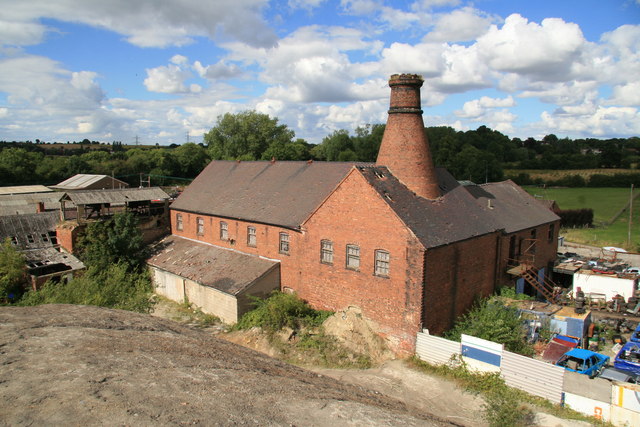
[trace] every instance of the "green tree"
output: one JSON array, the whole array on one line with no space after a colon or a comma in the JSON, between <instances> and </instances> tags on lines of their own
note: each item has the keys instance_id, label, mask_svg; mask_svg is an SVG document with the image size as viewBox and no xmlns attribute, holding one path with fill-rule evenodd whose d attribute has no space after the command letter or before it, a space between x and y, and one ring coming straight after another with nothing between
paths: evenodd
<instances>
[{"instance_id":1,"label":"green tree","mask_svg":"<svg viewBox=\"0 0 640 427\"><path fill-rule=\"evenodd\" d=\"M25 272L26 268L24 257L25 256L13 247L9 239L6 239L0 246L0 303L5 303L17 300L24 290L26 283L26 276Z\"/></svg>"},{"instance_id":2,"label":"green tree","mask_svg":"<svg viewBox=\"0 0 640 427\"><path fill-rule=\"evenodd\" d=\"M174 159L177 165L179 177L191 178L197 176L208 163L210 159L206 149L202 146L194 143L185 143L174 149L173 152Z\"/></svg>"},{"instance_id":3,"label":"green tree","mask_svg":"<svg viewBox=\"0 0 640 427\"><path fill-rule=\"evenodd\" d=\"M351 138L356 156L358 161L369 162L375 162L381 143L386 125L380 124L368 124L364 126L356 128L356 135Z\"/></svg>"},{"instance_id":4,"label":"green tree","mask_svg":"<svg viewBox=\"0 0 640 427\"><path fill-rule=\"evenodd\" d=\"M469 335L499 343L504 344L506 349L513 352L525 355L532 355L532 347L525 342L523 327L517 309L511 307L505 306L501 303L491 298L487 298L478 302L468 313L457 320L453 328L446 333L447 338L458 341L463 333Z\"/></svg>"},{"instance_id":5,"label":"green tree","mask_svg":"<svg viewBox=\"0 0 640 427\"><path fill-rule=\"evenodd\" d=\"M88 267L95 267L99 269L106 269L109 264L115 264L119 263L127 265L133 270L141 266L146 256L146 252L141 233L137 225L137 218L130 212L116 213L111 219L104 221L91 222L79 240L79 256Z\"/></svg>"},{"instance_id":6,"label":"green tree","mask_svg":"<svg viewBox=\"0 0 640 427\"><path fill-rule=\"evenodd\" d=\"M250 110L235 114L228 113L218 117L217 124L203 136L212 159L235 160L257 160L263 158L263 155L272 144L281 145L292 144L295 133L285 125L278 125L278 118L272 118L267 115Z\"/></svg>"},{"instance_id":7,"label":"green tree","mask_svg":"<svg viewBox=\"0 0 640 427\"><path fill-rule=\"evenodd\" d=\"M327 161L336 161L340 160L340 153L348 151L354 154L354 148L352 140L347 130L336 130L324 138L321 144L323 148L322 149L324 156ZM347 155L351 158L351 153Z\"/></svg>"}]
</instances>

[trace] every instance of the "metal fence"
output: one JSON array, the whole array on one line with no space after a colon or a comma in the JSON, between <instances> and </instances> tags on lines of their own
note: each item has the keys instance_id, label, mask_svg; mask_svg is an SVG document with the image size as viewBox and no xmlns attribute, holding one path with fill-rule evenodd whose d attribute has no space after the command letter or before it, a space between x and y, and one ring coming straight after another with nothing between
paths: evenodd
<instances>
[{"instance_id":1,"label":"metal fence","mask_svg":"<svg viewBox=\"0 0 640 427\"><path fill-rule=\"evenodd\" d=\"M565 372L564 368L524 356L505 351L502 353L502 359L500 368L502 377L507 385L547 399L554 403L561 403L563 390L563 380Z\"/></svg>"},{"instance_id":2,"label":"metal fence","mask_svg":"<svg viewBox=\"0 0 640 427\"><path fill-rule=\"evenodd\" d=\"M439 337L431 335L426 332L417 334L416 353L420 359L432 364L447 364L451 359L453 355L459 355L461 352L461 346L459 342L452 341Z\"/></svg>"}]
</instances>

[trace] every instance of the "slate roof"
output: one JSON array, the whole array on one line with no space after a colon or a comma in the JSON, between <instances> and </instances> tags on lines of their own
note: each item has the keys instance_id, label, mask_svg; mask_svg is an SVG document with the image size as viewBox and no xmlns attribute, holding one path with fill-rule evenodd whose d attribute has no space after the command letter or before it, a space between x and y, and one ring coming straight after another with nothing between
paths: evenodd
<instances>
[{"instance_id":1,"label":"slate roof","mask_svg":"<svg viewBox=\"0 0 640 427\"><path fill-rule=\"evenodd\" d=\"M85 265L77 258L73 255L59 250L53 247L49 247L45 248L33 249L23 251L27 265L30 267L30 274L41 275L36 273L42 273L48 265L61 264L68 266L68 270L61 270L64 271L74 271L84 269Z\"/></svg>"},{"instance_id":2,"label":"slate roof","mask_svg":"<svg viewBox=\"0 0 640 427\"><path fill-rule=\"evenodd\" d=\"M506 181L465 187L476 199L478 204L484 207L490 204L491 208L489 212L494 219L507 233L511 233L560 220L558 216L512 181Z\"/></svg>"},{"instance_id":3,"label":"slate roof","mask_svg":"<svg viewBox=\"0 0 640 427\"><path fill-rule=\"evenodd\" d=\"M460 185L447 171L441 168L435 169L443 196L434 200L425 199L416 195L390 173L386 167L359 167L360 171L370 184L381 196L412 231L426 248L433 248L493 232L501 228L491 217L485 208L482 208L468 192L465 187Z\"/></svg>"},{"instance_id":4,"label":"slate roof","mask_svg":"<svg viewBox=\"0 0 640 427\"><path fill-rule=\"evenodd\" d=\"M19 215L0 216L0 240L4 241L7 238L17 238L18 242L18 247L22 249L33 249L54 246L49 238L45 239L41 236L44 234L48 236L48 232L55 232L56 225L59 219L57 211L40 213ZM32 236L30 240L28 236Z\"/></svg>"},{"instance_id":5,"label":"slate roof","mask_svg":"<svg viewBox=\"0 0 640 427\"><path fill-rule=\"evenodd\" d=\"M81 190L97 183L102 180L106 180L108 186L112 186L112 181L115 181L118 185L122 185L128 187L128 184L124 182L106 175L88 174L77 174L51 187L52 188L67 190Z\"/></svg>"},{"instance_id":6,"label":"slate roof","mask_svg":"<svg viewBox=\"0 0 640 427\"><path fill-rule=\"evenodd\" d=\"M153 247L153 255L147 260L148 264L179 276L232 295L237 295L249 287L258 279L279 265L279 263L261 258L175 236L168 236Z\"/></svg>"},{"instance_id":7,"label":"slate roof","mask_svg":"<svg viewBox=\"0 0 640 427\"><path fill-rule=\"evenodd\" d=\"M188 187L172 205L172 209L195 213L232 218L279 226L294 229L299 227L304 221L338 185L356 163L281 161L271 162L263 161L238 162L234 161L212 161Z\"/></svg>"},{"instance_id":8,"label":"slate roof","mask_svg":"<svg viewBox=\"0 0 640 427\"><path fill-rule=\"evenodd\" d=\"M69 200L73 202L77 205L111 203L120 203L155 200L164 200L171 197L159 187L131 188L103 190L95 190L77 191L66 193L63 200Z\"/></svg>"}]
</instances>

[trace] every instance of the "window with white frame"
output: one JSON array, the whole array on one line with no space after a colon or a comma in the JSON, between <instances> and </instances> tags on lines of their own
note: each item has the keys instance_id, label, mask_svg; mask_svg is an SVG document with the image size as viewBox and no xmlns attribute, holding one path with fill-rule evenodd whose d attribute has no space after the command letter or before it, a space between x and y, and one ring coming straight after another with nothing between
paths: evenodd
<instances>
[{"instance_id":1,"label":"window with white frame","mask_svg":"<svg viewBox=\"0 0 640 427\"><path fill-rule=\"evenodd\" d=\"M289 234L281 232L279 235L279 252L283 254L289 254L290 249L289 242Z\"/></svg>"},{"instance_id":2,"label":"window with white frame","mask_svg":"<svg viewBox=\"0 0 640 427\"><path fill-rule=\"evenodd\" d=\"M200 217L197 217L197 234L200 235L204 235L204 219Z\"/></svg>"},{"instance_id":3,"label":"window with white frame","mask_svg":"<svg viewBox=\"0 0 640 427\"><path fill-rule=\"evenodd\" d=\"M223 240L228 240L229 237L228 232L228 225L226 222L222 221L220 223L220 239Z\"/></svg>"},{"instance_id":4,"label":"window with white frame","mask_svg":"<svg viewBox=\"0 0 640 427\"><path fill-rule=\"evenodd\" d=\"M248 226L247 229L247 245L252 247L256 247L257 243L256 228L252 226Z\"/></svg>"},{"instance_id":5,"label":"window with white frame","mask_svg":"<svg viewBox=\"0 0 640 427\"><path fill-rule=\"evenodd\" d=\"M375 275L380 276L387 277L389 276L390 260L390 256L389 252L382 250L375 250Z\"/></svg>"},{"instance_id":6,"label":"window with white frame","mask_svg":"<svg viewBox=\"0 0 640 427\"><path fill-rule=\"evenodd\" d=\"M333 245L332 241L328 240L322 240L321 243L321 250L320 259L322 263L329 264L333 264Z\"/></svg>"},{"instance_id":7,"label":"window with white frame","mask_svg":"<svg viewBox=\"0 0 640 427\"><path fill-rule=\"evenodd\" d=\"M360 250L359 246L355 245L347 245L346 250L346 268L356 270L358 270L360 266Z\"/></svg>"},{"instance_id":8,"label":"window with white frame","mask_svg":"<svg viewBox=\"0 0 640 427\"><path fill-rule=\"evenodd\" d=\"M183 218L182 214L178 213L176 215L176 227L178 231L182 231L183 229Z\"/></svg>"}]
</instances>

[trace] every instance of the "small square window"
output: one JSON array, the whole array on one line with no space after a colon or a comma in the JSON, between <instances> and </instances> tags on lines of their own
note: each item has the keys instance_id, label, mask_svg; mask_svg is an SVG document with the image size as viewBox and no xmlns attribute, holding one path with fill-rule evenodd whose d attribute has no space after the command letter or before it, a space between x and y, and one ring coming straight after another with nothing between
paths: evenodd
<instances>
[{"instance_id":1,"label":"small square window","mask_svg":"<svg viewBox=\"0 0 640 427\"><path fill-rule=\"evenodd\" d=\"M390 256L389 252L382 250L375 250L375 275L379 276L388 277L389 275L390 260Z\"/></svg>"},{"instance_id":2,"label":"small square window","mask_svg":"<svg viewBox=\"0 0 640 427\"><path fill-rule=\"evenodd\" d=\"M247 229L247 245L252 247L256 247L257 243L256 228L252 226L248 226Z\"/></svg>"},{"instance_id":3,"label":"small square window","mask_svg":"<svg viewBox=\"0 0 640 427\"><path fill-rule=\"evenodd\" d=\"M34 243L35 241L34 236L32 234L28 234L27 237L28 243Z\"/></svg>"},{"instance_id":4,"label":"small square window","mask_svg":"<svg viewBox=\"0 0 640 427\"><path fill-rule=\"evenodd\" d=\"M229 236L228 235L228 225L226 222L222 221L220 223L220 239L223 240L228 240Z\"/></svg>"},{"instance_id":5,"label":"small square window","mask_svg":"<svg viewBox=\"0 0 640 427\"><path fill-rule=\"evenodd\" d=\"M19 245L18 244L18 238L16 236L12 236L11 239L11 244L15 246Z\"/></svg>"},{"instance_id":6,"label":"small square window","mask_svg":"<svg viewBox=\"0 0 640 427\"><path fill-rule=\"evenodd\" d=\"M279 252L283 254L289 254L290 249L289 244L289 235L286 233L280 233L279 236Z\"/></svg>"},{"instance_id":7,"label":"small square window","mask_svg":"<svg viewBox=\"0 0 640 427\"><path fill-rule=\"evenodd\" d=\"M200 217L197 217L197 234L200 235L204 235L204 219Z\"/></svg>"},{"instance_id":8,"label":"small square window","mask_svg":"<svg viewBox=\"0 0 640 427\"><path fill-rule=\"evenodd\" d=\"M329 264L333 264L333 245L332 241L326 240L322 240L321 243L321 255L320 259L322 263Z\"/></svg>"},{"instance_id":9,"label":"small square window","mask_svg":"<svg viewBox=\"0 0 640 427\"><path fill-rule=\"evenodd\" d=\"M176 227L178 231L182 231L183 229L183 218L182 214L178 213L176 216Z\"/></svg>"},{"instance_id":10,"label":"small square window","mask_svg":"<svg viewBox=\"0 0 640 427\"><path fill-rule=\"evenodd\" d=\"M41 237L42 242L49 242L49 237L47 233L43 233L42 232Z\"/></svg>"},{"instance_id":11,"label":"small square window","mask_svg":"<svg viewBox=\"0 0 640 427\"><path fill-rule=\"evenodd\" d=\"M355 245L347 245L346 252L346 268L356 270L358 270L360 266L360 251L359 246Z\"/></svg>"}]
</instances>

